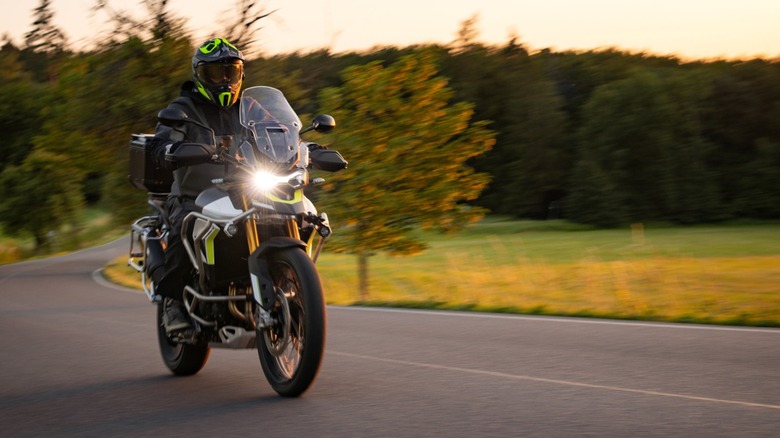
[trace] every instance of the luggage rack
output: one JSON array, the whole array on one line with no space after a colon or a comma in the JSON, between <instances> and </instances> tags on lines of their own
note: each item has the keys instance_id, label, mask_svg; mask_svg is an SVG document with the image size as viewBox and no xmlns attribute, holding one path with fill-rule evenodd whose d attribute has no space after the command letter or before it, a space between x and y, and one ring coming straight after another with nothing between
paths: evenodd
<instances>
[{"instance_id":1,"label":"luggage rack","mask_svg":"<svg viewBox=\"0 0 780 438\"><path fill-rule=\"evenodd\" d=\"M128 265L141 274L142 287L149 300L154 304L159 303L161 298L155 291L154 283L147 273L148 257L148 249L150 244L162 248L169 228L168 224L163 213L163 205L168 193L150 193L148 203L158 214L145 216L138 219L131 225L130 246L128 261ZM158 230L160 230L159 235L150 235Z\"/></svg>"}]
</instances>

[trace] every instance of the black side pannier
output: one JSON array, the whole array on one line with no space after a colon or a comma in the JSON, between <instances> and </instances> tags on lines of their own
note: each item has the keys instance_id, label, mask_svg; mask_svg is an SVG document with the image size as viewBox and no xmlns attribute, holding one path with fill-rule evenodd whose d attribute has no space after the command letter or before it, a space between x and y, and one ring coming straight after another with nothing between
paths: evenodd
<instances>
[{"instance_id":1,"label":"black side pannier","mask_svg":"<svg viewBox=\"0 0 780 438\"><path fill-rule=\"evenodd\" d=\"M132 139L130 143L129 152L130 169L129 178L130 182L135 188L152 193L169 193L171 185L173 181L173 172L157 166L154 161L151 148L151 141L154 135L148 134L132 134Z\"/></svg>"}]
</instances>

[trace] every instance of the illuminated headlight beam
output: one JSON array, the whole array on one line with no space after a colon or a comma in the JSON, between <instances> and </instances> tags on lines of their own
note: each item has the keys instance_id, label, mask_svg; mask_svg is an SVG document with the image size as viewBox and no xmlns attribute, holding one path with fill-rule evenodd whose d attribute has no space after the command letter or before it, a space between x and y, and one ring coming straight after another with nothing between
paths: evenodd
<instances>
[{"instance_id":1,"label":"illuminated headlight beam","mask_svg":"<svg viewBox=\"0 0 780 438\"><path fill-rule=\"evenodd\" d=\"M267 192L275 188L280 185L287 184L294 188L301 188L305 182L305 175L303 169L286 175L277 175L270 172L260 170L262 171L256 171L252 177L252 180L254 188L260 191Z\"/></svg>"},{"instance_id":2,"label":"illuminated headlight beam","mask_svg":"<svg viewBox=\"0 0 780 438\"><path fill-rule=\"evenodd\" d=\"M269 172L263 171L257 171L253 176L253 185L255 189L262 191L269 191L271 190L281 183L286 182L279 179L281 178Z\"/></svg>"}]
</instances>

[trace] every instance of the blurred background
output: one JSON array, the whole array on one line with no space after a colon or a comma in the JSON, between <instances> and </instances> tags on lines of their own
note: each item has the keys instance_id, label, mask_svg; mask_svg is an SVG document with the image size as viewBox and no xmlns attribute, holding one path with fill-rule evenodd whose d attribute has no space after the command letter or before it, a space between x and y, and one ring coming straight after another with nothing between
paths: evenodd
<instances>
[{"instance_id":1,"label":"blurred background","mask_svg":"<svg viewBox=\"0 0 780 438\"><path fill-rule=\"evenodd\" d=\"M180 85L191 76L190 61L194 48L211 36L226 36L248 55L245 85L271 85L282 90L305 122L317 112L334 113L340 126L335 134L315 139L335 146L350 162L350 171L329 178L328 194L316 200L344 226L333 248L366 258L382 253L415 255L437 240L426 232L455 232L483 217L484 236L496 232L490 221L544 221L557 230L624 229L620 245L644 245L649 228L742 223L760 227L759 236L776 236L780 195L780 3L761 1L659 1L640 4L622 1L394 1L379 4L344 0L231 2L145 0L133 3L104 0L19 0L3 7L0 56L0 262L90 245L104 236L124 232L132 218L145 212L145 196L127 184L129 134L154 131L156 113L178 94ZM775 256L768 268L777 271L776 237L745 238L737 234L733 242L765 241L759 255L745 249L740 256ZM574 255L561 249L548 259L582 260L603 255L586 244ZM528 255L495 245L491 258L507 260L514 266ZM626 287L612 274L615 300ZM505 228L515 234L529 228L519 225ZM686 255L708 256L700 250L684 250ZM640 303L632 312L648 312ZM465 297L466 306L480 297Z\"/></svg>"}]
</instances>

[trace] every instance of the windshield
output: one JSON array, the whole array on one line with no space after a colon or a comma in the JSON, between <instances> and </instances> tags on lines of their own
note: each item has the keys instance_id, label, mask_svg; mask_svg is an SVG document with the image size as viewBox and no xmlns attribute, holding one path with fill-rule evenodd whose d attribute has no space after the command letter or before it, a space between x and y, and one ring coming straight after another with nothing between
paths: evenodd
<instances>
[{"instance_id":1,"label":"windshield","mask_svg":"<svg viewBox=\"0 0 780 438\"><path fill-rule=\"evenodd\" d=\"M263 86L258 86L245 89L240 99L240 123L251 132L255 141L255 150L275 163L291 167L298 162L299 154L299 132L302 125L300 120L281 92L274 88ZM246 159L252 160L251 154L243 153Z\"/></svg>"}]
</instances>

